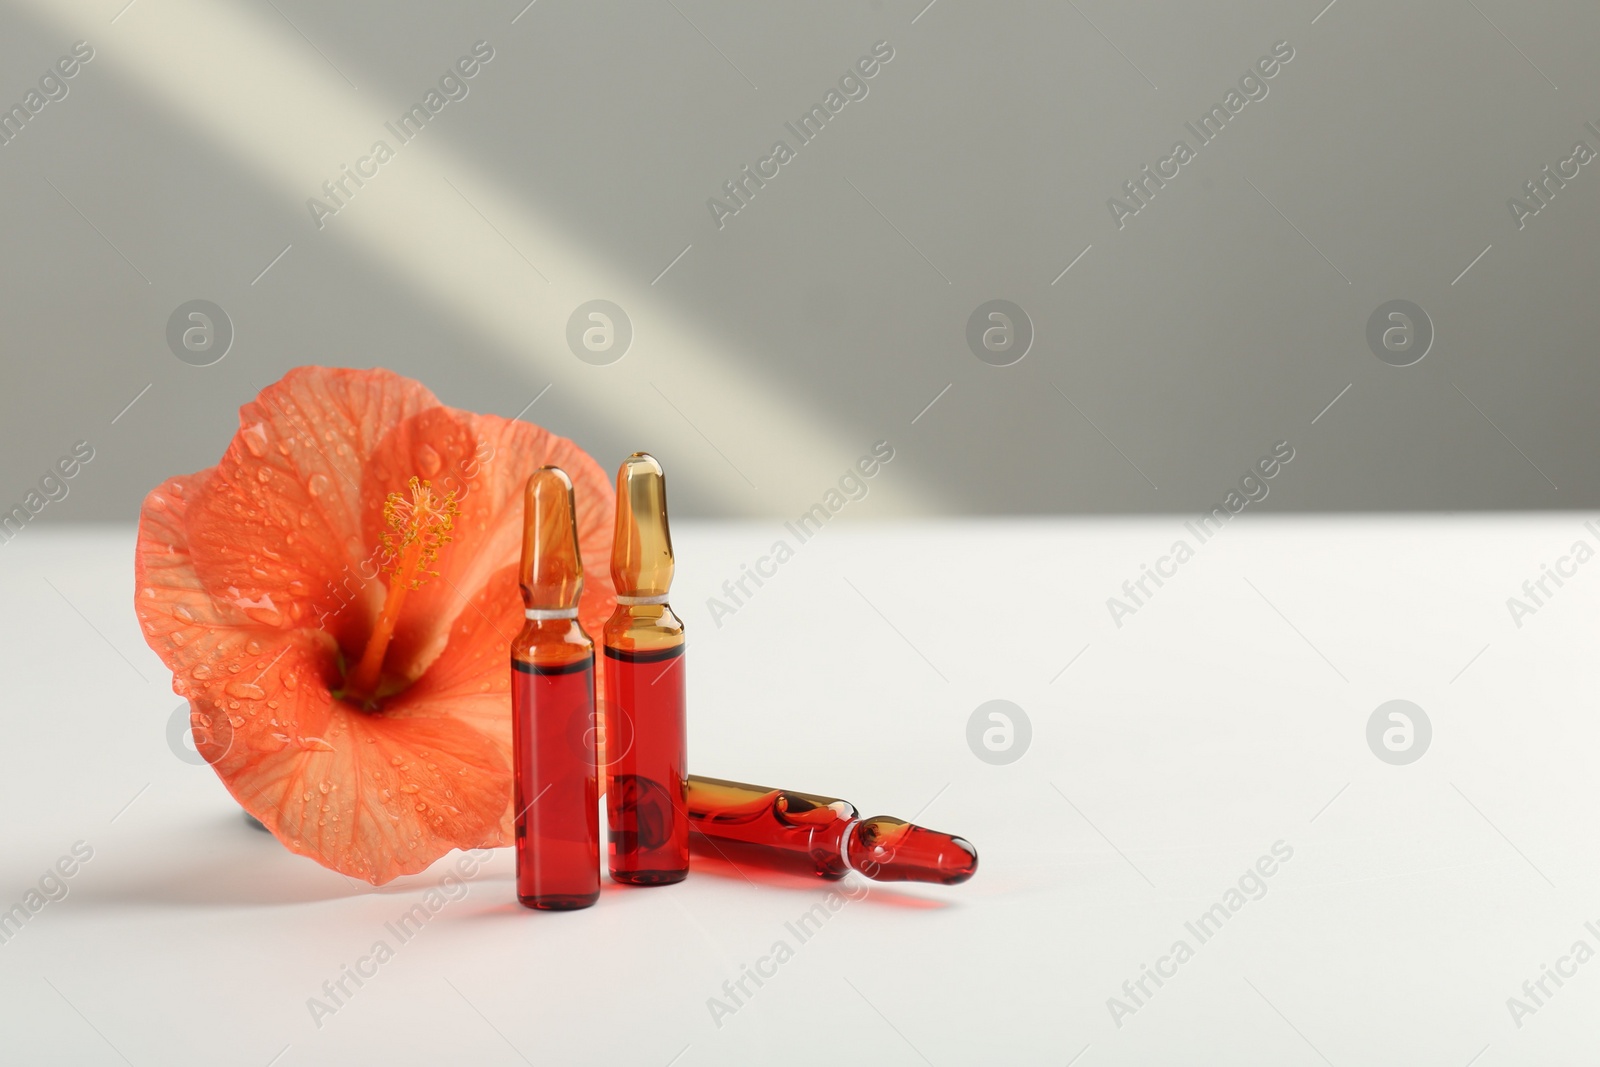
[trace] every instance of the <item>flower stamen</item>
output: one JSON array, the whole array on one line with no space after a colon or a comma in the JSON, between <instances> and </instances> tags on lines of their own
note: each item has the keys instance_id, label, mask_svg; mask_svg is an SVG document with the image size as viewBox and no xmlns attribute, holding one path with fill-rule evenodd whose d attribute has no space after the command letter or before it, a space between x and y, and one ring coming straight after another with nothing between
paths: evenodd
<instances>
[{"instance_id":1,"label":"flower stamen","mask_svg":"<svg viewBox=\"0 0 1600 1067\"><path fill-rule=\"evenodd\" d=\"M429 483L413 476L408 484L409 498L400 492L390 493L384 504L384 519L389 528L382 537L389 578L384 604L360 661L347 677L344 691L346 698L361 704L369 701L376 694L381 677L383 662L408 593L438 573L429 569L441 547L452 540L450 533L460 508L453 491L440 497L433 492Z\"/></svg>"}]
</instances>

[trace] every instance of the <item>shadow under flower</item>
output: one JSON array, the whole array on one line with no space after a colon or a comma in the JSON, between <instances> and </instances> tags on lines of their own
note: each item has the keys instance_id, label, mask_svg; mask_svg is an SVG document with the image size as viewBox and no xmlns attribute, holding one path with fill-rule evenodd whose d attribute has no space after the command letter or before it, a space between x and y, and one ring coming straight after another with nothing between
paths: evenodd
<instances>
[{"instance_id":1,"label":"shadow under flower","mask_svg":"<svg viewBox=\"0 0 1600 1067\"><path fill-rule=\"evenodd\" d=\"M272 907L322 902L355 897L409 894L438 884L444 873L449 873L457 853L441 858L438 875L430 871L399 878L379 888L344 875L290 852L242 811L202 816L184 825L164 827L160 834L132 844L133 857L119 856L114 872L74 887L73 899L85 907L139 906L184 908L205 907ZM473 881L499 880L498 871L481 871Z\"/></svg>"}]
</instances>

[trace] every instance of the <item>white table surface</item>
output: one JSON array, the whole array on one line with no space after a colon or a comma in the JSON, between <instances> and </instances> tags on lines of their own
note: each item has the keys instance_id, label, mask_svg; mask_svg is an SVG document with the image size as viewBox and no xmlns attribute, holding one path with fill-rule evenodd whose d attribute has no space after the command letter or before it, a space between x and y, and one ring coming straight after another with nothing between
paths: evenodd
<instances>
[{"instance_id":1,"label":"white table surface","mask_svg":"<svg viewBox=\"0 0 1600 1067\"><path fill-rule=\"evenodd\" d=\"M1104 601L1187 533L1180 519L830 525L734 615L712 624L704 599L783 533L780 523L676 524L680 569L674 599L690 629L691 768L703 773L834 795L969 837L982 855L978 875L960 888L876 886L799 945L785 927L827 894L830 884L702 864L678 887L605 890L597 907L570 914L531 914L515 904L507 849L319 1028L306 1003L441 879L444 864L374 891L291 854L245 823L209 768L177 759L164 734L177 700L132 616L131 527L28 529L0 549L0 652L5 672L0 909L17 901L78 840L94 855L0 952L0 1062L30 1064L750 1064L754 1063L1468 1065L1593 1063L1600 1052L1600 959L1585 964L1517 1026L1506 1002L1600 925L1599 560L1587 563L1517 628L1505 601L1580 538L1600 547L1582 516L1282 519L1245 513L1209 543L1118 629ZM966 721L979 704L999 697L1022 706L1034 727L1030 751L1009 766L986 765L967 748ZM1366 722L1378 704L1399 697L1425 708L1435 735L1419 762L1392 767L1367 749ZM1185 930L1279 840L1294 854L1206 944ZM795 955L719 1028L707 1002L782 938ZM1181 938L1195 955L1118 1027L1106 1003Z\"/></svg>"}]
</instances>

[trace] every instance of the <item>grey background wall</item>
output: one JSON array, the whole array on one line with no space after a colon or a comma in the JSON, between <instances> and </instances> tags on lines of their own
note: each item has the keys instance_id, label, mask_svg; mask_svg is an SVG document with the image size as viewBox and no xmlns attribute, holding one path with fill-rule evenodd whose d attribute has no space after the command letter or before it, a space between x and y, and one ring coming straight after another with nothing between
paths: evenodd
<instances>
[{"instance_id":1,"label":"grey background wall","mask_svg":"<svg viewBox=\"0 0 1600 1067\"><path fill-rule=\"evenodd\" d=\"M1218 500L1280 440L1296 449L1261 507L1283 509L1577 508L1597 502L1595 249L1600 166L1573 163L1537 214L1519 220L1507 203L1585 144L1600 152L1599 9L1588 3L1503 0L973 3L953 0L787 5L674 0L315 4L304 0L13 0L0 7L0 103L21 105L56 60L86 40L94 55L0 150L1 503L10 506L81 439L96 455L40 520L132 518L145 490L167 475L212 465L233 433L237 405L296 364L385 365L427 382L447 404L531 419L578 440L606 466L641 446L667 461L681 514L790 516L809 506L878 439L897 452L855 515L1196 511ZM1378 359L1366 336L1369 317L1397 298L1422 308L1435 334L1424 359L1403 368ZM622 359L600 366L575 356L566 335L574 309L597 298L623 308L634 334ZM968 346L968 318L994 298L1021 308L1035 336L1019 363L993 367ZM224 359L177 358L166 337L174 309L201 298L223 309L235 335ZM482 40L494 53L408 144L387 129ZM807 144L790 131L876 44L892 54ZM1275 47L1292 54L1206 145L1189 130ZM794 153L736 214L716 220L707 202L783 140ZM1183 139L1196 153L1129 218L1107 205ZM358 164L377 171L320 225L306 202ZM394 158L361 165L381 139Z\"/></svg>"}]
</instances>

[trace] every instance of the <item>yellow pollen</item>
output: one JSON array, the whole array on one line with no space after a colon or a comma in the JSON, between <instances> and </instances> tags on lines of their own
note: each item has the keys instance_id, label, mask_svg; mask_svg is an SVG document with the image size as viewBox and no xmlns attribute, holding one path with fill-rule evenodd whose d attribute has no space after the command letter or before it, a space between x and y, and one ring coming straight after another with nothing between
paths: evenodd
<instances>
[{"instance_id":1,"label":"yellow pollen","mask_svg":"<svg viewBox=\"0 0 1600 1067\"><path fill-rule=\"evenodd\" d=\"M384 506L385 523L390 527L383 535L384 552L390 561L389 573L396 581L409 583L411 589L419 588L426 578L438 574L426 568L436 559L440 547L452 540L450 533L460 508L453 491L441 498L434 493L429 482L413 477L409 481L409 499L399 491L389 494Z\"/></svg>"},{"instance_id":2,"label":"yellow pollen","mask_svg":"<svg viewBox=\"0 0 1600 1067\"><path fill-rule=\"evenodd\" d=\"M361 659L346 678L345 696L359 703L369 703L379 690L385 653L393 637L407 593L420 587L427 578L438 574L428 569L443 545L447 544L460 507L453 491L439 498L427 482L413 476L408 484L409 497L400 492L391 493L385 501L384 516L389 529L382 537L390 576L385 601Z\"/></svg>"}]
</instances>

